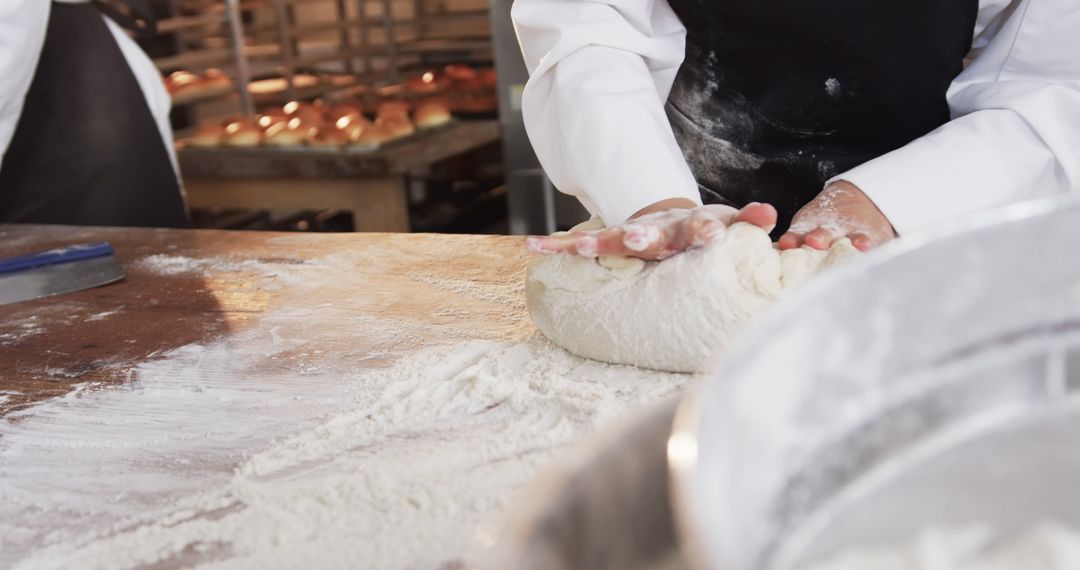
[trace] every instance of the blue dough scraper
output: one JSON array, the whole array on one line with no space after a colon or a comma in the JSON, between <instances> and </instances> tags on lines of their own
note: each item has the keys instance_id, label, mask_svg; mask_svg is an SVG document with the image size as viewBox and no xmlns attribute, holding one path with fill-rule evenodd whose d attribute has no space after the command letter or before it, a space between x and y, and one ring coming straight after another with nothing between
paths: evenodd
<instances>
[{"instance_id":1,"label":"blue dough scraper","mask_svg":"<svg viewBox=\"0 0 1080 570\"><path fill-rule=\"evenodd\" d=\"M100 242L72 246L0 260L0 305L96 287L123 279L124 273L110 244Z\"/></svg>"}]
</instances>

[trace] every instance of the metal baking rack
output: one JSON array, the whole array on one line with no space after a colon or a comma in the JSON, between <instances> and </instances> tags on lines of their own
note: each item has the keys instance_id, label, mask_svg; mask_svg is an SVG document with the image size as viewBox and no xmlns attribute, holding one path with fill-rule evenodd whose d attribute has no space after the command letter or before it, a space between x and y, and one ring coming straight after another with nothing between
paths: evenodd
<instances>
[{"instance_id":1,"label":"metal baking rack","mask_svg":"<svg viewBox=\"0 0 1080 570\"><path fill-rule=\"evenodd\" d=\"M170 0L171 17L158 21L158 34L172 36L176 54L153 60L163 73L181 69L197 72L213 67L222 67L232 80L232 85L174 95L175 106L222 105L232 101L239 112L253 116L259 104L309 99L363 85L381 86L399 83L406 71L423 67L428 61L486 62L493 60L489 10L484 8L450 10L442 0ZM253 79L276 76L285 79L283 90L253 94L249 88ZM322 78L324 73L337 73L336 78L311 85L296 81L298 76L310 73ZM331 19L317 22L305 16L316 12Z\"/></svg>"}]
</instances>

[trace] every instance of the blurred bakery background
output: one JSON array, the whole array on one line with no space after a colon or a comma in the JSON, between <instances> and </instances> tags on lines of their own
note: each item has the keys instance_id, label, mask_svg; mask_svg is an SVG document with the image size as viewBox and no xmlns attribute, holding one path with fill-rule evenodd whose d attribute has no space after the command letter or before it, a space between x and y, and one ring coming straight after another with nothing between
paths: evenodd
<instances>
[{"instance_id":1,"label":"blurred bakery background","mask_svg":"<svg viewBox=\"0 0 1080 570\"><path fill-rule=\"evenodd\" d=\"M579 223L586 214L573 199L556 193L544 176L529 145L521 119L520 98L527 76L510 21L510 0L243 0L152 0L157 23L155 34L137 39L161 73L173 103L172 120L183 183L195 228L307 231L396 231L466 233L546 233Z\"/></svg>"}]
</instances>

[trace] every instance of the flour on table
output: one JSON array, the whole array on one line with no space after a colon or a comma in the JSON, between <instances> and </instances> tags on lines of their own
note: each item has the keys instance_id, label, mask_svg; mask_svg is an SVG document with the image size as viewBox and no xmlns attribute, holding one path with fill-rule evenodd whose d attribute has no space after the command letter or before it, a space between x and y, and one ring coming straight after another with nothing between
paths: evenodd
<instances>
[{"instance_id":1,"label":"flour on table","mask_svg":"<svg viewBox=\"0 0 1080 570\"><path fill-rule=\"evenodd\" d=\"M996 540L988 527L978 525L948 528L927 528L912 540L894 545L870 547L845 551L824 562L809 566L806 570L1072 570L1080 568L1080 534L1074 529L1055 522L1046 522L1029 529L1020 535L1006 540Z\"/></svg>"},{"instance_id":2,"label":"flour on table","mask_svg":"<svg viewBox=\"0 0 1080 570\"><path fill-rule=\"evenodd\" d=\"M217 568L457 568L482 541L512 495L554 454L622 415L677 393L690 377L580 360L541 338L523 343L473 341L428 349L387 368L273 377L261 376L258 382L239 380L248 364L262 359L236 350L236 338L219 346L189 346L139 368L130 386L102 387L50 401L0 423L0 566L19 568L127 568L147 566Z\"/></svg>"},{"instance_id":3,"label":"flour on table","mask_svg":"<svg viewBox=\"0 0 1080 570\"><path fill-rule=\"evenodd\" d=\"M752 318L784 294L828 267L849 258L858 252L847 239L839 240L826 252L805 248L780 252L763 229L743 222L732 226L719 240L709 246L688 251L659 262L608 258L591 259L563 254L541 257L530 264L526 286L527 304L534 323L549 339L575 354L597 360L679 372L703 372L713 354L730 343ZM593 224L580 229L596 229Z\"/></svg>"}]
</instances>

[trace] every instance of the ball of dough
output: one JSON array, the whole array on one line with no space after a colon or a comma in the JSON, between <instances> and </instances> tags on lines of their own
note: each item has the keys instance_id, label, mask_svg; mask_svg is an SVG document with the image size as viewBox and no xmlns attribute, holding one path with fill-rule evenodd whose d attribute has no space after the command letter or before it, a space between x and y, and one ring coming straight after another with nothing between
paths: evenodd
<instances>
[{"instance_id":1,"label":"ball of dough","mask_svg":"<svg viewBox=\"0 0 1080 570\"><path fill-rule=\"evenodd\" d=\"M526 301L534 324L549 339L576 355L597 360L676 372L703 373L714 352L727 346L753 317L789 289L799 285L815 273L858 252L846 239L837 241L828 253L807 248L779 252L763 229L740 222L732 226L720 239L704 248L693 249L659 262L646 262L638 259L606 257L592 259L562 254L535 258L527 270ZM592 220L575 229L596 229L603 226Z\"/></svg>"}]
</instances>

